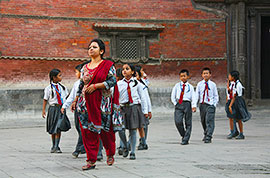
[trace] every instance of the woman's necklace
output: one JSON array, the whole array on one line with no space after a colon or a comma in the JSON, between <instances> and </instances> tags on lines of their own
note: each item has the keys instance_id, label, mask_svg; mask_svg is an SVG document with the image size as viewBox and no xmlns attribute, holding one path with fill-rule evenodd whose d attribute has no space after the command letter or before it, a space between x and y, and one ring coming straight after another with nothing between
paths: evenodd
<instances>
[{"instance_id":1,"label":"woman's necklace","mask_svg":"<svg viewBox=\"0 0 270 178\"><path fill-rule=\"evenodd\" d=\"M89 69L94 69L99 66L99 65L103 60L102 59L97 62L93 63L93 59L89 64L88 62L87 66Z\"/></svg>"}]
</instances>

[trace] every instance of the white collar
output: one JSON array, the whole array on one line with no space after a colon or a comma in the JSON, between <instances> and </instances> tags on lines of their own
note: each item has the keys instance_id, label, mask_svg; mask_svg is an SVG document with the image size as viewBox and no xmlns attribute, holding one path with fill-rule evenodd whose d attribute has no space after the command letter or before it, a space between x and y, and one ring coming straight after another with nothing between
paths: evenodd
<instances>
[{"instance_id":1,"label":"white collar","mask_svg":"<svg viewBox=\"0 0 270 178\"><path fill-rule=\"evenodd\" d=\"M187 87L188 83L189 85L188 81L185 83L182 81L180 81L180 82L181 87L184 83Z\"/></svg>"},{"instance_id":2,"label":"white collar","mask_svg":"<svg viewBox=\"0 0 270 178\"><path fill-rule=\"evenodd\" d=\"M124 78L123 81L127 82L131 82L134 81L134 77L131 77L130 80L128 80Z\"/></svg>"}]
</instances>

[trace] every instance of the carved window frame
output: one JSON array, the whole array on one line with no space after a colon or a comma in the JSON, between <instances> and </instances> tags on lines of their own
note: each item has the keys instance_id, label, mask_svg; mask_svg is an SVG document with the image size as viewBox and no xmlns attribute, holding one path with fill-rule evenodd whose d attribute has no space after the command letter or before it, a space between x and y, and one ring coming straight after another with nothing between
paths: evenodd
<instances>
[{"instance_id":1,"label":"carved window frame","mask_svg":"<svg viewBox=\"0 0 270 178\"><path fill-rule=\"evenodd\" d=\"M149 40L159 40L159 33L165 28L162 26L151 25L144 26L137 24L93 24L93 28L99 33L99 38L110 41L110 57L114 62L125 63L149 63L153 62L150 60L152 60L149 56ZM129 40L127 39L136 40L137 51L136 52L136 58L122 58L120 55L120 50L119 45L121 40Z\"/></svg>"}]
</instances>

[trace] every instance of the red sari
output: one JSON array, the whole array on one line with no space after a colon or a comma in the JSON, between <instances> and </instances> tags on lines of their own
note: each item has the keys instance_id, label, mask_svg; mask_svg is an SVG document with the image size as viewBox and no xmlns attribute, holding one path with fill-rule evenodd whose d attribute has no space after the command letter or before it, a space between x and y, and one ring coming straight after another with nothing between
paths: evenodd
<instances>
[{"instance_id":1,"label":"red sari","mask_svg":"<svg viewBox=\"0 0 270 178\"><path fill-rule=\"evenodd\" d=\"M101 130L100 133L90 131L89 129L84 129L81 124L81 129L83 141L87 155L87 161L90 161L91 163L95 163L97 159L97 156L99 148L99 138L101 138L103 145L106 150L106 156L114 156L115 152L115 134L113 130L112 123L108 132ZM98 127L102 125L101 114L101 109L102 91L103 90L99 89L90 94L85 92L85 97L86 105L88 113L88 122L93 124ZM109 71L113 64L113 62L107 60L103 60L96 69L93 75L91 80L88 85L99 83L103 83L105 81ZM112 99L114 104L119 104L119 92L116 84L115 86L114 93Z\"/></svg>"}]
</instances>

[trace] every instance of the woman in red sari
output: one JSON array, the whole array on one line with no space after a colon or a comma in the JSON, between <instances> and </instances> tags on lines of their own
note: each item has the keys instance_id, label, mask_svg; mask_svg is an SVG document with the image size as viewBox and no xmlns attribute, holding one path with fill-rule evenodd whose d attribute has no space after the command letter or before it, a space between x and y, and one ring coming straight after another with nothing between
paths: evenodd
<instances>
[{"instance_id":1,"label":"woman in red sari","mask_svg":"<svg viewBox=\"0 0 270 178\"><path fill-rule=\"evenodd\" d=\"M81 81L77 95L72 107L77 106L79 113L80 124L82 133L83 142L86 150L87 158L87 164L81 168L84 170L94 169L96 165L95 165L99 148L99 141L101 137L103 145L106 150L107 159L107 163L110 167L114 163L115 147L115 134L114 132L122 129L122 119L120 114L119 99L119 92L116 83L116 72L112 61L102 59L105 52L105 44L99 39L95 39L90 42L88 52L91 59L88 63L83 66L81 73Z\"/></svg>"}]
</instances>

